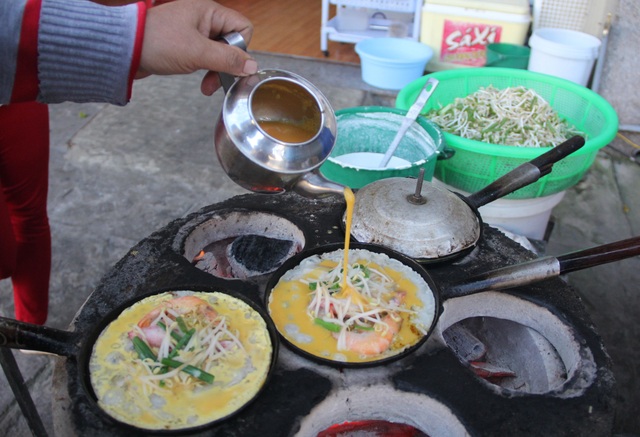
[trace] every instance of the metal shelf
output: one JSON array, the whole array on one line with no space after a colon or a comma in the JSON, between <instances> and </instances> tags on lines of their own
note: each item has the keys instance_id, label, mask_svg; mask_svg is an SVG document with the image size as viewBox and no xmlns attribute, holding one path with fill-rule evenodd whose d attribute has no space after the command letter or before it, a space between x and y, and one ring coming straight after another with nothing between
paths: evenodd
<instances>
[{"instance_id":1,"label":"metal shelf","mask_svg":"<svg viewBox=\"0 0 640 437\"><path fill-rule=\"evenodd\" d=\"M342 6L366 8L390 11L413 13L415 9L416 0L330 0L330 3L335 5Z\"/></svg>"},{"instance_id":2,"label":"metal shelf","mask_svg":"<svg viewBox=\"0 0 640 437\"><path fill-rule=\"evenodd\" d=\"M362 8L382 12L393 12L406 14L407 18L406 24L408 28L407 38L415 40L419 39L420 20L422 1L418 0L322 0L321 35L321 50L328 57L328 40L355 44L363 39L388 36L388 27L392 24L392 20L368 17L368 27L364 29L352 30L341 29L339 16L329 17L329 4L335 5L340 8Z\"/></svg>"}]
</instances>

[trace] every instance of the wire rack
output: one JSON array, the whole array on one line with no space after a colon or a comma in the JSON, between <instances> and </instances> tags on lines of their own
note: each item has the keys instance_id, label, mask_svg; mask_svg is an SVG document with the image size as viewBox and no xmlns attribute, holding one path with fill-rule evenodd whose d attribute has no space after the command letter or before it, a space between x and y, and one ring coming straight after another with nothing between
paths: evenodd
<instances>
[{"instance_id":1,"label":"wire rack","mask_svg":"<svg viewBox=\"0 0 640 437\"><path fill-rule=\"evenodd\" d=\"M415 10L416 0L332 0L332 3L341 6L357 7L375 9L380 9L401 12L412 12Z\"/></svg>"},{"instance_id":2,"label":"wire rack","mask_svg":"<svg viewBox=\"0 0 640 437\"><path fill-rule=\"evenodd\" d=\"M583 30L586 24L589 13L590 0L536 0L534 4L534 28L561 28L579 31Z\"/></svg>"}]
</instances>

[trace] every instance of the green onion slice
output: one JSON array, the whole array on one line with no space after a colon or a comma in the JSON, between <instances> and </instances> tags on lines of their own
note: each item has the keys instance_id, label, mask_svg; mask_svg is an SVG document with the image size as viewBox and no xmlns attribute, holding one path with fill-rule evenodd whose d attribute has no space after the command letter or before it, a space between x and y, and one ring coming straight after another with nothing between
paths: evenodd
<instances>
[{"instance_id":1,"label":"green onion slice","mask_svg":"<svg viewBox=\"0 0 640 437\"><path fill-rule=\"evenodd\" d=\"M134 348L142 360L149 359L153 361L157 361L157 358L151 349L145 341L141 338L139 336L135 336L132 340Z\"/></svg>"},{"instance_id":2,"label":"green onion slice","mask_svg":"<svg viewBox=\"0 0 640 437\"><path fill-rule=\"evenodd\" d=\"M314 323L332 332L340 333L342 327L339 325L334 323L328 322L320 318L314 318Z\"/></svg>"},{"instance_id":3,"label":"green onion slice","mask_svg":"<svg viewBox=\"0 0 640 437\"><path fill-rule=\"evenodd\" d=\"M186 365L180 370L186 373L209 384L212 384L214 380L214 376L206 371L190 365ZM177 368L185 364L181 362L170 358L163 358L161 361L162 364L173 368Z\"/></svg>"}]
</instances>

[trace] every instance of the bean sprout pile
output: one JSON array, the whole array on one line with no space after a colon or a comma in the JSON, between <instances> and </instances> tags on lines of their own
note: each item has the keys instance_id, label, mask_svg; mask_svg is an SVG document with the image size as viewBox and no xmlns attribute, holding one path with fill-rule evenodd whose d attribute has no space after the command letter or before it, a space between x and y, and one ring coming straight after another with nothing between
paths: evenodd
<instances>
[{"instance_id":1,"label":"bean sprout pile","mask_svg":"<svg viewBox=\"0 0 640 437\"><path fill-rule=\"evenodd\" d=\"M352 265L348 270L347 287L343 288L343 273L342 262L336 266L328 269L314 282L302 280L309 285L311 300L307 308L308 315L316 320L316 323L337 334L338 350L349 350L346 340L347 333L366 332L371 331L383 334L389 330L389 324L391 320L397 322L401 321L400 313L415 314L415 312L404 305L404 292L398 289L396 283L383 272L372 267L357 263ZM421 330L423 334L427 333L424 327L417 325L416 329Z\"/></svg>"},{"instance_id":2,"label":"bean sprout pile","mask_svg":"<svg viewBox=\"0 0 640 437\"><path fill-rule=\"evenodd\" d=\"M234 350L245 350L236 333L228 328L226 317L218 316L213 320L207 320L197 316L196 311L181 314L169 308L164 308L151 324L150 328L145 329L135 326L132 336L134 346L139 355L137 362L144 370L140 378L144 383L144 390L148 392L169 390L176 385L193 386L203 384L212 384L214 379L212 372L221 359ZM159 345L153 346L147 337L148 333L161 329L163 334Z\"/></svg>"},{"instance_id":3,"label":"bean sprout pile","mask_svg":"<svg viewBox=\"0 0 640 437\"><path fill-rule=\"evenodd\" d=\"M453 103L439 109L434 109L425 116L447 132L465 138L492 144L526 147L554 147L576 135L586 136L566 121L561 119L555 110L539 95L533 90L522 86L505 88L501 90L489 85L464 98L456 98Z\"/></svg>"}]
</instances>

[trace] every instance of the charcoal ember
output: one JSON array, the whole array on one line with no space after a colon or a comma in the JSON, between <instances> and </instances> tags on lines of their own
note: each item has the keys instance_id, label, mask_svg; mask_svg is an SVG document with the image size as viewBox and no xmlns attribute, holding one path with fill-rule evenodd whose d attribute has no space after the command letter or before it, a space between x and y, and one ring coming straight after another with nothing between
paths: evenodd
<instances>
[{"instance_id":1,"label":"charcoal ember","mask_svg":"<svg viewBox=\"0 0 640 437\"><path fill-rule=\"evenodd\" d=\"M223 278L232 278L233 273L226 254L226 248L229 247L229 243L222 241L208 246L204 252L194 259L193 264L201 270L216 276Z\"/></svg>"},{"instance_id":2,"label":"charcoal ember","mask_svg":"<svg viewBox=\"0 0 640 437\"><path fill-rule=\"evenodd\" d=\"M259 235L245 235L236 238L227 248L227 255L228 261L232 269L234 277L242 279L273 272L300 249L297 244L290 240L285 240L267 237Z\"/></svg>"},{"instance_id":3,"label":"charcoal ember","mask_svg":"<svg viewBox=\"0 0 640 437\"><path fill-rule=\"evenodd\" d=\"M428 437L425 433L410 425L389 422L382 420L363 420L354 422L346 422L334 425L328 429L320 432L317 437L351 437L355 436L370 437L381 437L385 436L402 437Z\"/></svg>"},{"instance_id":4,"label":"charcoal ember","mask_svg":"<svg viewBox=\"0 0 640 437\"><path fill-rule=\"evenodd\" d=\"M514 377L516 376L516 373L509 369L504 367L498 366L494 364L487 362L483 362L473 361L469 363L472 369L477 376L487 379L495 378Z\"/></svg>"},{"instance_id":5,"label":"charcoal ember","mask_svg":"<svg viewBox=\"0 0 640 437\"><path fill-rule=\"evenodd\" d=\"M454 324L443 332L443 336L448 346L464 361L477 361L483 358L486 353L486 346L465 327L460 324Z\"/></svg>"}]
</instances>

